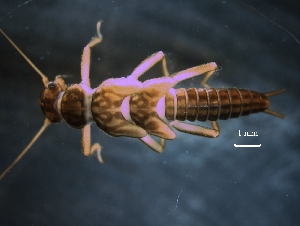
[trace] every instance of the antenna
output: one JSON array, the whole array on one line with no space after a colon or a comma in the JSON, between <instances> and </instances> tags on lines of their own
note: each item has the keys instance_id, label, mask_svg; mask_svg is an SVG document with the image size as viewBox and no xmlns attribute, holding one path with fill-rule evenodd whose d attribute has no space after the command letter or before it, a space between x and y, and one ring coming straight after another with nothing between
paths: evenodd
<instances>
[{"instance_id":1,"label":"antenna","mask_svg":"<svg viewBox=\"0 0 300 226\"><path fill-rule=\"evenodd\" d=\"M42 78L42 80L45 86L48 84L48 78L33 64L28 58L17 46L2 30L1 28L0 31L4 36L13 46L23 57L33 68Z\"/></svg>"},{"instance_id":2,"label":"antenna","mask_svg":"<svg viewBox=\"0 0 300 226\"><path fill-rule=\"evenodd\" d=\"M9 12L0 18L0 23L2 19L6 17L10 14L12 13L19 8L24 5L29 3L30 2L34 0L29 0L19 5L14 9Z\"/></svg>"},{"instance_id":3,"label":"antenna","mask_svg":"<svg viewBox=\"0 0 300 226\"><path fill-rule=\"evenodd\" d=\"M51 123L49 119L46 118L42 127L27 146L21 153L11 164L0 176L0 181L14 166L26 153L32 146L41 135L44 131L50 124ZM1 28L0 31L4 36L13 46L23 57L33 68L41 77L44 84L45 87L48 83L48 78L32 63L29 59L17 46L2 30Z\"/></svg>"},{"instance_id":4,"label":"antenna","mask_svg":"<svg viewBox=\"0 0 300 226\"><path fill-rule=\"evenodd\" d=\"M26 153L32 146L41 135L44 131L50 124L51 122L46 118L42 127L41 128L31 141L27 146L20 154L11 164L10 166L6 168L6 169L0 176L0 180L2 180L2 179L14 166Z\"/></svg>"}]
</instances>

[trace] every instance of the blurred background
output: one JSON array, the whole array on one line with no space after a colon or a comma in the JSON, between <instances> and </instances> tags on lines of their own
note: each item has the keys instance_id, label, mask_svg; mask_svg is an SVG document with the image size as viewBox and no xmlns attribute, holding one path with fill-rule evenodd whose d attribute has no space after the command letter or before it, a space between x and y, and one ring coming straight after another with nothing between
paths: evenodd
<instances>
[{"instance_id":1,"label":"blurred background","mask_svg":"<svg viewBox=\"0 0 300 226\"><path fill-rule=\"evenodd\" d=\"M58 74L68 75L67 84L80 83L80 66L82 50L95 34L97 21L104 20L102 28L103 42L92 50L91 81L93 87L99 86L105 79L129 75L138 64L150 55L160 50L167 54L169 68L171 73L208 62L216 62L222 70L208 82L214 87L235 87L267 92L286 87L286 92L271 98L271 108L285 115L284 120L263 113L219 122L221 133L216 140L177 132L177 139L167 142L164 154L156 154L138 140L125 137L119 138L111 137L92 125L92 141L102 143L104 164L99 164L96 157L85 158L81 152L81 131L70 128L64 123L50 126L24 157L0 182L0 225L208 225L300 225L299 206L300 197L299 102L300 44L289 34L263 17L261 13L300 39L300 8L298 1L258 1L242 0L246 5L234 0L187 1L167 0L158 1L116 0L107 1L61 0L34 0L18 8L24 1L0 1L0 27L51 81ZM43 86L40 77L1 34L0 36L0 106L0 172L4 171L25 147L43 124L44 117L38 104L38 98ZM200 87L200 77L181 82L176 88ZM142 80L162 76L160 64L142 76ZM235 148L233 144L261 144L261 148ZM238 132L258 132L258 137L238 136Z\"/></svg>"}]
</instances>

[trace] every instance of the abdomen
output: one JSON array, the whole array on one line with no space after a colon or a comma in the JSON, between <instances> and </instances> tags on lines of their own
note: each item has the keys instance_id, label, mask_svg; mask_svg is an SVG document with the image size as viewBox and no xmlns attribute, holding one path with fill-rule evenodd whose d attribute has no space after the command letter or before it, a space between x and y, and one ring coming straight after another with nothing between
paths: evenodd
<instances>
[{"instance_id":1,"label":"abdomen","mask_svg":"<svg viewBox=\"0 0 300 226\"><path fill-rule=\"evenodd\" d=\"M186 120L193 121L197 120L202 121L210 120L211 121L215 121L219 119L225 120L229 118L235 118L241 116L248 115L252 113L260 112L268 109L270 103L266 95L255 91L250 91L245 89L229 88L228 89L224 88L217 89L213 88L205 89L207 88L191 88L187 90L182 88L176 90L176 97L169 91L165 98L165 115L168 120L174 120L174 119L182 121Z\"/></svg>"}]
</instances>

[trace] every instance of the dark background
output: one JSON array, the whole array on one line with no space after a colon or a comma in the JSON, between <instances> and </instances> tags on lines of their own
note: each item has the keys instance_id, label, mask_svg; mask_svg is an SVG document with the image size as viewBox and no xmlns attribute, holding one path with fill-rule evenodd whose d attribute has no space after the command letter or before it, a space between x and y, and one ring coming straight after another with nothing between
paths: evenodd
<instances>
[{"instance_id":1,"label":"dark background","mask_svg":"<svg viewBox=\"0 0 300 226\"><path fill-rule=\"evenodd\" d=\"M92 140L102 144L105 164L100 165L95 157L85 158L81 152L81 131L70 128L64 123L50 126L26 155L0 182L0 225L300 225L299 204L300 199L299 104L300 45L286 32L270 22L252 9L234 0L186 1L169 0L155 1L122 0L106 1L62 0L58 1L34 0L0 20L0 26L50 80L58 74L73 75L66 80L70 84L80 82L80 65L82 50L96 32L96 22L103 18L102 34L104 38L102 43L93 49L93 57L91 65L91 86L96 87L107 78L126 76L146 57L160 50L167 54L170 71L174 72L209 62L217 62L223 70L209 82L214 87L237 87L266 92L286 87L286 92L271 98L272 104L271 108L285 115L284 120L263 113L219 122L221 133L216 140L179 133L175 140L167 142L165 152L159 156L136 139L111 137L92 125ZM40 77L0 34L0 124L0 173L4 170L21 152L42 125L44 118L37 101L43 86ZM243 1L300 38L300 8L297 1ZM24 1L0 1L0 17L5 15ZM199 87L200 77L181 83L178 87ZM156 67L141 79L162 76L160 67ZM258 137L238 137L238 130L258 133ZM234 148L234 144L262 144L261 148Z\"/></svg>"}]
</instances>

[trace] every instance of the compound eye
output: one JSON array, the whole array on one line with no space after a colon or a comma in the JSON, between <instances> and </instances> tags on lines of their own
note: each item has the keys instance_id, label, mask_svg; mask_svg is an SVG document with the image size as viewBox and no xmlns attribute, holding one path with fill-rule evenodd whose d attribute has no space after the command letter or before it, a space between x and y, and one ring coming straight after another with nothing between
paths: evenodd
<instances>
[{"instance_id":1,"label":"compound eye","mask_svg":"<svg viewBox=\"0 0 300 226\"><path fill-rule=\"evenodd\" d=\"M49 90L50 89L56 87L56 84L53 82L49 82L48 85Z\"/></svg>"}]
</instances>

